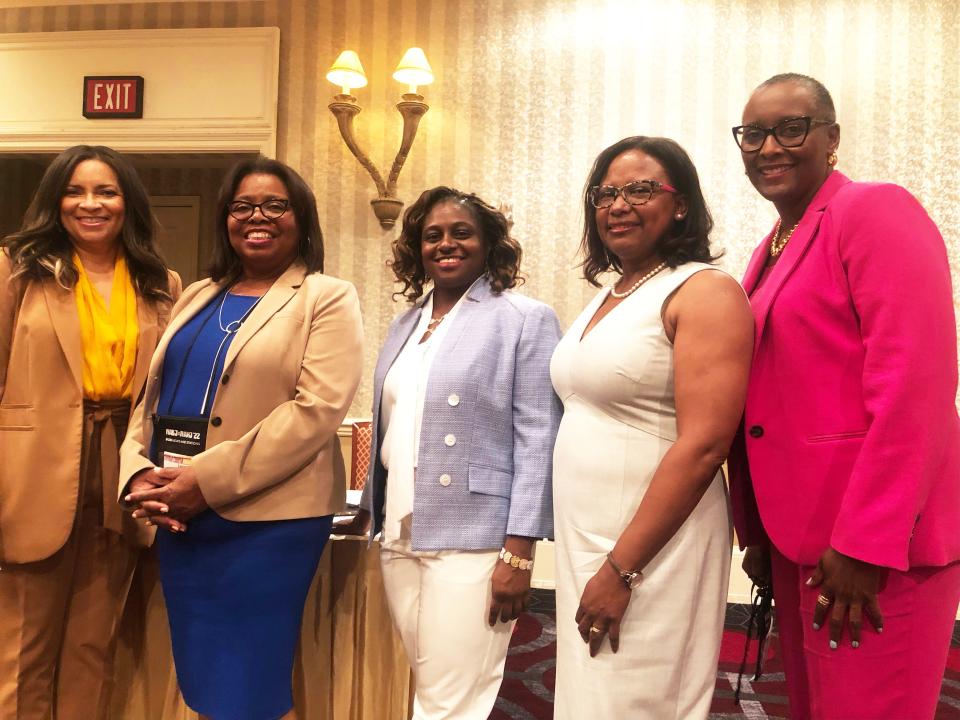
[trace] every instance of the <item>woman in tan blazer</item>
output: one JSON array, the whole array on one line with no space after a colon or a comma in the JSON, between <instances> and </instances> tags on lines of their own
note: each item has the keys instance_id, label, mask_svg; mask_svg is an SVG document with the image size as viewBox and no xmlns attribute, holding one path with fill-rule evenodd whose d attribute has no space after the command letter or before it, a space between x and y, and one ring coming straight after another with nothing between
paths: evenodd
<instances>
[{"instance_id":1,"label":"woman in tan blazer","mask_svg":"<svg viewBox=\"0 0 960 720\"><path fill-rule=\"evenodd\" d=\"M137 408L121 452L121 492L125 501L139 506L134 514L165 529L158 536L161 584L167 606L178 681L186 703L203 716L233 720L292 717L291 669L306 595L331 528L332 514L344 506L345 477L336 434L358 387L362 366L362 331L357 293L351 284L322 274L323 246L314 195L299 175L281 162L260 158L242 162L227 175L218 200L218 234L212 277L186 288L153 360L143 402Z\"/></svg>"},{"instance_id":2,"label":"woman in tan blazer","mask_svg":"<svg viewBox=\"0 0 960 720\"><path fill-rule=\"evenodd\" d=\"M143 387L151 357L181 286L178 276L167 271L153 243L153 223L146 192L129 161L107 147L73 146L59 155L46 170L19 231L0 241L0 563L0 719L105 718L111 685L114 642L140 545L150 537L115 506L119 448L132 405Z\"/></svg>"}]
</instances>

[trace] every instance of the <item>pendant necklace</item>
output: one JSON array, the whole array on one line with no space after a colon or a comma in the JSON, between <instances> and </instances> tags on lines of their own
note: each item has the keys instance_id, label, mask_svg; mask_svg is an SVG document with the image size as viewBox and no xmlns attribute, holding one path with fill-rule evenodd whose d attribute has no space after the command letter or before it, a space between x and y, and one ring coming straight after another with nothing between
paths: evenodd
<instances>
[{"instance_id":1,"label":"pendant necklace","mask_svg":"<svg viewBox=\"0 0 960 720\"><path fill-rule=\"evenodd\" d=\"M201 406L200 415L204 415L207 409L207 404L212 386L218 360L223 349L229 338L238 332L243 323L257 306L264 296L262 295L246 310L240 318L230 321L224 326L222 313L226 298L230 293L228 287L222 296L217 315L219 328L224 335L216 351L212 364Z\"/></svg>"}]
</instances>

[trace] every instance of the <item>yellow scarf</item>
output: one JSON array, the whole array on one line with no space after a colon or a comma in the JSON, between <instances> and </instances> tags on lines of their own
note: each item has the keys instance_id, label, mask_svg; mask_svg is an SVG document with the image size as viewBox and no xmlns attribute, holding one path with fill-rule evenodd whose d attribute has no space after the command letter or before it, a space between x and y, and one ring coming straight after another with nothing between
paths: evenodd
<instances>
[{"instance_id":1,"label":"yellow scarf","mask_svg":"<svg viewBox=\"0 0 960 720\"><path fill-rule=\"evenodd\" d=\"M78 256L74 253L73 260L80 275L75 290L76 301L80 322L83 362L82 374L84 397L91 400L102 400L130 398L132 394L133 378L138 342L137 299L123 255L119 253L116 260L109 309L100 293L94 288Z\"/></svg>"}]
</instances>

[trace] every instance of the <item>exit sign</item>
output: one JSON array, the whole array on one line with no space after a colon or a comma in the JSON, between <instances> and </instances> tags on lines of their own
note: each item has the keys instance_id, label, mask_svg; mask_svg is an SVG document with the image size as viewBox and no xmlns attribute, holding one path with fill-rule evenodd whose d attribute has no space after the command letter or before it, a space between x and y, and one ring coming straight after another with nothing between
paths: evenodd
<instances>
[{"instance_id":1,"label":"exit sign","mask_svg":"<svg viewBox=\"0 0 960 720\"><path fill-rule=\"evenodd\" d=\"M144 78L139 76L84 76L83 116L90 119L142 118L143 104Z\"/></svg>"}]
</instances>

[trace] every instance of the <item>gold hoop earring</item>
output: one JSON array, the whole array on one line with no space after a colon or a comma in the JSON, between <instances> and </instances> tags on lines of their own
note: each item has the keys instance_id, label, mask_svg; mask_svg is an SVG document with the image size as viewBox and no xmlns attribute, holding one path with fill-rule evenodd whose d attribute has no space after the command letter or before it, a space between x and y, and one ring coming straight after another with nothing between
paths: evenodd
<instances>
[{"instance_id":1,"label":"gold hoop earring","mask_svg":"<svg viewBox=\"0 0 960 720\"><path fill-rule=\"evenodd\" d=\"M827 161L828 165L832 168L837 164L838 160L837 152L833 151L828 157Z\"/></svg>"}]
</instances>

